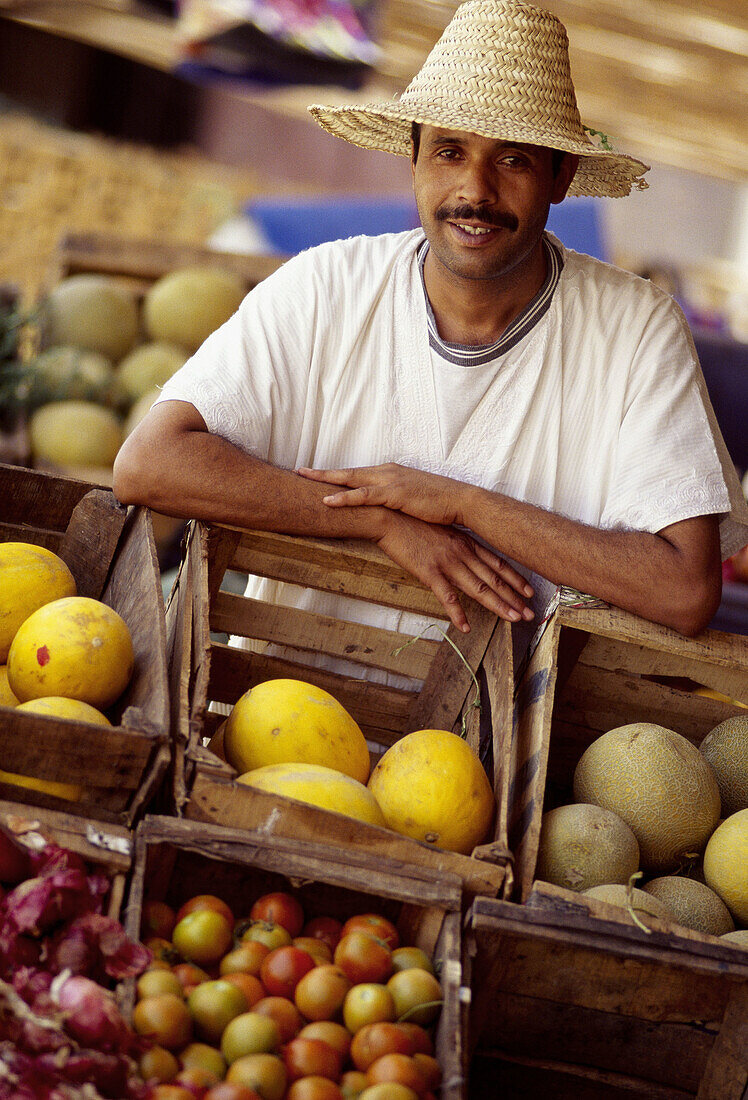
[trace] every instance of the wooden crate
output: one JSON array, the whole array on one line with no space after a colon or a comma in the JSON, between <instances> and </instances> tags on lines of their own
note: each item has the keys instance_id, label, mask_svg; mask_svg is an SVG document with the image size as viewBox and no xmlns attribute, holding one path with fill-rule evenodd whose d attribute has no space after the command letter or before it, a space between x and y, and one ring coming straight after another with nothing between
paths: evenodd
<instances>
[{"instance_id":1,"label":"wooden crate","mask_svg":"<svg viewBox=\"0 0 748 1100\"><path fill-rule=\"evenodd\" d=\"M640 720L671 728L697 745L720 721L746 711L734 704L694 693L699 684L741 703L748 703L748 637L709 630L692 639L614 608L559 608L543 634L519 686L515 703L516 719L511 755L509 844L514 856L516 899L525 901L534 881L542 813L560 804L573 802L572 782L575 766L589 744L607 730Z\"/></svg>"},{"instance_id":2,"label":"wooden crate","mask_svg":"<svg viewBox=\"0 0 748 1100\"><path fill-rule=\"evenodd\" d=\"M456 876L413 866L395 869L367 851L349 851L342 860L340 849L313 842L286 839L257 831L247 831L165 817L148 816L136 830L134 868L126 909L125 930L133 937L139 934L143 901L164 900L176 908L198 892L209 892L224 899L238 917L247 915L254 900L268 891L289 890L299 898L307 918L327 914L343 920L357 913L377 911L398 925L402 942L419 946L434 958L442 987L443 1005L434 1038L437 1056L444 1074L440 1100L463 1100L467 1095L464 1082L464 1037L467 1022L463 1007L461 952L461 882Z\"/></svg>"},{"instance_id":3,"label":"wooden crate","mask_svg":"<svg viewBox=\"0 0 748 1100\"><path fill-rule=\"evenodd\" d=\"M220 590L227 568L443 618L441 608L432 593L367 543L351 540L309 539L193 524L185 556L167 611L171 658L172 724L175 734L175 799L177 810L188 817L271 832L275 836L312 838L356 851L460 875L467 893L497 894L510 883L509 855L506 843L506 768L503 763L511 722L512 664L510 627L476 605L468 608L472 629L467 636L450 631L470 667L478 670L482 704L481 719L471 705L476 693L470 671L446 641L419 639L397 656L392 653L411 637L292 609L279 608ZM331 692L356 719L372 745L385 747L410 730L428 727L459 730L465 715L468 741L480 750L493 784L498 808L490 842L475 851L478 858L452 853L327 811L250 789L234 781L235 772L202 744L224 717L208 709L210 702L232 704L254 684L277 677L303 678ZM261 653L247 652L211 639L211 632L226 632L329 654L425 680L421 693L398 690Z\"/></svg>"},{"instance_id":4,"label":"wooden crate","mask_svg":"<svg viewBox=\"0 0 748 1100\"><path fill-rule=\"evenodd\" d=\"M80 594L101 600L120 614L130 629L135 655L135 672L126 690L109 711L112 729L0 707L0 756L5 770L41 779L75 783L83 788L81 800L76 804L14 785L0 783L0 797L78 814L98 820L131 824L160 787L170 759L168 686L164 610L149 514L145 508L124 509L106 489L92 489L89 484L15 467L0 466L0 540L34 542L59 554L71 569Z\"/></svg>"},{"instance_id":5,"label":"wooden crate","mask_svg":"<svg viewBox=\"0 0 748 1100\"><path fill-rule=\"evenodd\" d=\"M478 1048L472 1060L469 1090L471 1100L498 1097L570 1100L743 1100L748 1082L748 952L684 929L677 935L666 923L648 917L649 933L627 922L625 910L598 902L593 913L572 892L540 886L525 905L476 897L466 921L465 939L478 980L474 983L469 1048Z\"/></svg>"}]
</instances>

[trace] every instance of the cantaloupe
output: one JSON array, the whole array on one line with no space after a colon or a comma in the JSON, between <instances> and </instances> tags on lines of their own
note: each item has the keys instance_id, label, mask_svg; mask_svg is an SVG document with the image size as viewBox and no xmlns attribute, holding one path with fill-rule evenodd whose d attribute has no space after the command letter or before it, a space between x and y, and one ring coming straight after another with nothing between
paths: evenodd
<instances>
[{"instance_id":1,"label":"cantaloupe","mask_svg":"<svg viewBox=\"0 0 748 1100\"><path fill-rule=\"evenodd\" d=\"M47 344L52 345L68 345L101 353L116 362L130 350L137 337L139 320L137 304L132 293L109 276L98 274L75 274L62 279L50 292L43 304L43 320Z\"/></svg>"},{"instance_id":2,"label":"cantaloupe","mask_svg":"<svg viewBox=\"0 0 748 1100\"><path fill-rule=\"evenodd\" d=\"M661 901L670 909L678 923L700 932L716 936L720 936L734 929L734 923L728 909L717 894L706 885L695 880L678 876L664 876L653 879L644 886L643 890Z\"/></svg>"},{"instance_id":3,"label":"cantaloupe","mask_svg":"<svg viewBox=\"0 0 748 1100\"><path fill-rule=\"evenodd\" d=\"M50 696L46 697L34 698L18 704L17 709L24 713L29 712L46 716L86 722L92 724L104 726L111 726L109 719L98 709L87 703L80 700L62 696Z\"/></svg>"},{"instance_id":4,"label":"cantaloupe","mask_svg":"<svg viewBox=\"0 0 748 1100\"><path fill-rule=\"evenodd\" d=\"M741 810L727 818L719 825L710 838L704 854L704 873L706 882L721 898L739 924L748 925L748 808Z\"/></svg>"},{"instance_id":5,"label":"cantaloupe","mask_svg":"<svg viewBox=\"0 0 748 1100\"><path fill-rule=\"evenodd\" d=\"M30 385L29 403L32 407L58 400L85 400L114 407L122 403L125 396L116 379L113 364L107 357L98 352L67 346L56 346L45 349L29 363L27 381Z\"/></svg>"},{"instance_id":6,"label":"cantaloupe","mask_svg":"<svg viewBox=\"0 0 748 1100\"><path fill-rule=\"evenodd\" d=\"M748 951L748 929L740 929L723 934L720 938L724 941Z\"/></svg>"},{"instance_id":7,"label":"cantaloupe","mask_svg":"<svg viewBox=\"0 0 748 1100\"><path fill-rule=\"evenodd\" d=\"M165 341L152 341L134 348L118 365L116 376L119 383L132 403L154 388L162 386L184 363L188 357L187 352L176 345Z\"/></svg>"},{"instance_id":8,"label":"cantaloupe","mask_svg":"<svg viewBox=\"0 0 748 1100\"><path fill-rule=\"evenodd\" d=\"M700 751L714 771L719 789L722 803L722 816L727 817L740 810L748 807L748 714L729 718L717 725L701 742Z\"/></svg>"},{"instance_id":9,"label":"cantaloupe","mask_svg":"<svg viewBox=\"0 0 748 1100\"><path fill-rule=\"evenodd\" d=\"M720 798L715 774L697 748L676 732L655 724L639 722L612 729L595 740L582 755L574 772L574 796L576 801L596 804L614 812L630 826L639 844L642 868L663 872L678 869L690 853L699 854L720 817Z\"/></svg>"},{"instance_id":10,"label":"cantaloupe","mask_svg":"<svg viewBox=\"0 0 748 1100\"><path fill-rule=\"evenodd\" d=\"M547 812L542 820L536 874L536 878L573 890L584 890L592 886L610 883L626 884L639 867L639 847L633 832L617 815L600 807L588 804L572 804L558 807Z\"/></svg>"},{"instance_id":11,"label":"cantaloupe","mask_svg":"<svg viewBox=\"0 0 748 1100\"><path fill-rule=\"evenodd\" d=\"M463 739L450 731L427 729L413 732L400 739L387 750L373 770L368 784L384 814L388 827L399 833L444 849L467 854L485 839L495 808L493 790L477 754Z\"/></svg>"},{"instance_id":12,"label":"cantaloupe","mask_svg":"<svg viewBox=\"0 0 748 1100\"><path fill-rule=\"evenodd\" d=\"M365 823L384 827L385 820L375 798L364 784L339 771L318 765L288 763L261 767L238 777L238 782L256 789L291 798L351 817Z\"/></svg>"},{"instance_id":13,"label":"cantaloupe","mask_svg":"<svg viewBox=\"0 0 748 1100\"><path fill-rule=\"evenodd\" d=\"M593 887L581 892L581 897L588 897L627 909L632 909L636 915L647 914L663 920L674 921L674 916L669 908L660 900L638 888L629 889L627 886L619 884L608 884Z\"/></svg>"},{"instance_id":14,"label":"cantaloupe","mask_svg":"<svg viewBox=\"0 0 748 1100\"><path fill-rule=\"evenodd\" d=\"M10 541L0 543L0 663L6 663L11 643L18 629L30 614L46 603L67 596L76 595L76 582L68 566L58 555L44 547L25 542Z\"/></svg>"},{"instance_id":15,"label":"cantaloupe","mask_svg":"<svg viewBox=\"0 0 748 1100\"><path fill-rule=\"evenodd\" d=\"M239 306L246 292L244 282L232 272L214 267L196 265L175 270L156 281L145 295L143 315L146 329L151 339L172 342L191 351L195 351L209 335L232 316Z\"/></svg>"},{"instance_id":16,"label":"cantaloupe","mask_svg":"<svg viewBox=\"0 0 748 1100\"><path fill-rule=\"evenodd\" d=\"M113 411L95 403L71 400L50 403L37 409L30 418L29 429L32 454L37 462L50 463L59 467L77 466L90 467L110 467L121 445L123 437L121 421Z\"/></svg>"},{"instance_id":17,"label":"cantaloupe","mask_svg":"<svg viewBox=\"0 0 748 1100\"><path fill-rule=\"evenodd\" d=\"M362 731L350 714L329 692L303 681L289 678L281 678L260 683L243 694L236 703L225 724L224 747L227 761L241 773L273 764L296 763L314 764L342 772L363 783L368 779L370 765L369 751Z\"/></svg>"}]
</instances>

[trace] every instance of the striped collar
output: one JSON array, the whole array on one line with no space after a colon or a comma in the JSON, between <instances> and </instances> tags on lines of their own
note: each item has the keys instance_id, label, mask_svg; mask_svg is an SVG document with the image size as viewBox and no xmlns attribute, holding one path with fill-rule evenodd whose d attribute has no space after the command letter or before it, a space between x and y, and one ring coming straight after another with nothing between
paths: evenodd
<instances>
[{"instance_id":1,"label":"striped collar","mask_svg":"<svg viewBox=\"0 0 748 1100\"><path fill-rule=\"evenodd\" d=\"M428 240L423 241L417 252L420 275L426 301L430 348L448 362L462 366L480 366L495 359L512 348L529 333L548 310L563 267L563 258L559 249L544 235L543 242L546 253L548 269L546 279L537 294L511 323L497 341L489 345L464 345L445 342L439 336L432 308L426 290L423 269L429 246Z\"/></svg>"}]
</instances>

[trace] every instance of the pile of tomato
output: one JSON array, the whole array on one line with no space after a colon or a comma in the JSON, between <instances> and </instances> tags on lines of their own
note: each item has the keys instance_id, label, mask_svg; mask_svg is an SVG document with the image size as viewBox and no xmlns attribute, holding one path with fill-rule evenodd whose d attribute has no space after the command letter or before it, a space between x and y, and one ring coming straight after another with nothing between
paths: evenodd
<instances>
[{"instance_id":1,"label":"pile of tomato","mask_svg":"<svg viewBox=\"0 0 748 1100\"><path fill-rule=\"evenodd\" d=\"M256 899L247 918L238 919L224 900L209 894L195 895L176 911L163 902L151 901L144 904L142 935L154 958L150 968L139 977L132 1026L148 1045L140 1060L140 1074L151 1086L151 1100L434 1100L442 1079L430 1030L439 1015L442 993L431 958L418 947L401 945L396 925L379 913L365 912L342 921L328 915L306 919L302 905L292 893L270 892Z\"/></svg>"}]
</instances>

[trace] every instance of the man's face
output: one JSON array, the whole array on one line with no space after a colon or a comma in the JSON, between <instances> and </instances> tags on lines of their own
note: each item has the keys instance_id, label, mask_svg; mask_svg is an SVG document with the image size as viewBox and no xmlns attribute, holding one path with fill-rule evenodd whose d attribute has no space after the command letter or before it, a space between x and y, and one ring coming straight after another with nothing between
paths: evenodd
<instances>
[{"instance_id":1,"label":"man's face","mask_svg":"<svg viewBox=\"0 0 748 1100\"><path fill-rule=\"evenodd\" d=\"M413 167L414 191L420 219L436 261L453 276L473 280L489 280L511 274L533 259L547 220L550 204L563 199L576 167L576 158L565 157L557 174L553 174L551 149L488 138L466 132L448 130L422 125L419 153Z\"/></svg>"}]
</instances>

